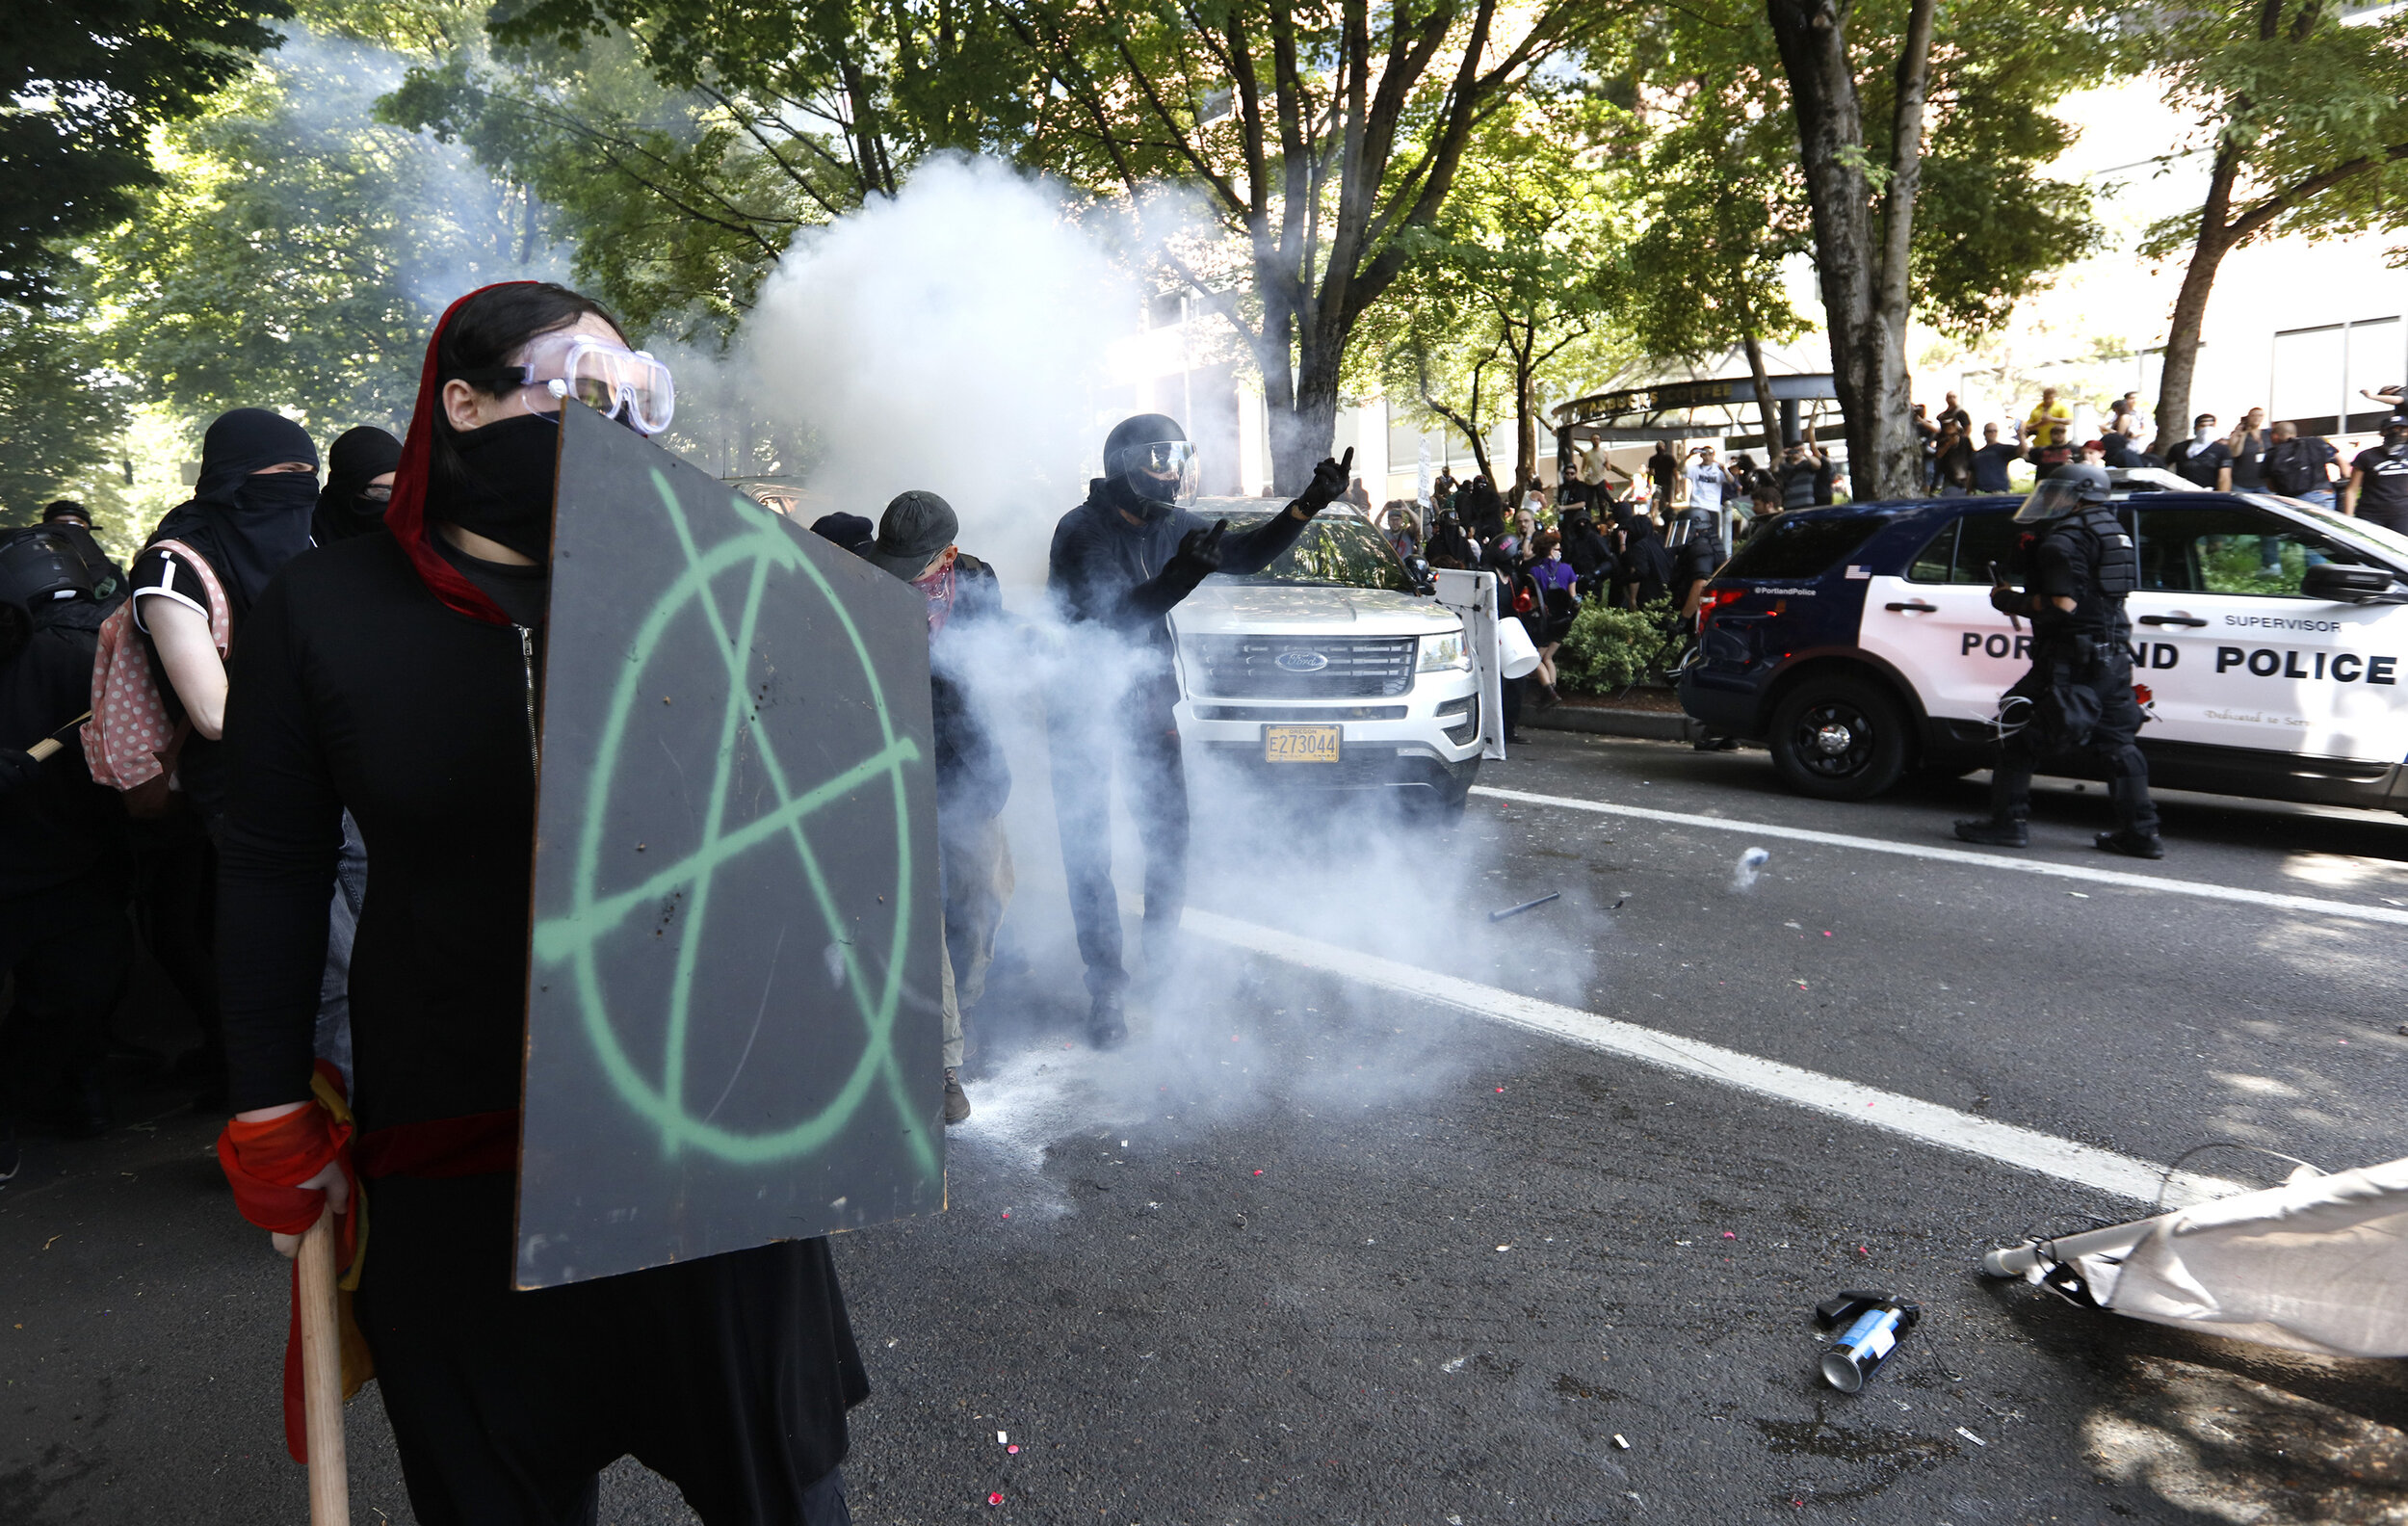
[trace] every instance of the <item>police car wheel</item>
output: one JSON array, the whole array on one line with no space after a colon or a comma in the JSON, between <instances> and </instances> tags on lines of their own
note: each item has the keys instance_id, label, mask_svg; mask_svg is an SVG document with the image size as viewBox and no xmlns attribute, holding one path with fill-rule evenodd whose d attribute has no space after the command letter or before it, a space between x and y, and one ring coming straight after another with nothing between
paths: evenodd
<instances>
[{"instance_id":1,"label":"police car wheel","mask_svg":"<svg viewBox=\"0 0 2408 1526\"><path fill-rule=\"evenodd\" d=\"M1777 769L1786 782L1802 793L1829 800L1862 800L1892 787L1904 771L1908 752L1905 718L1896 700L1874 684L1858 678L1809 678L1785 697L1776 709L1768 742Z\"/></svg>"}]
</instances>

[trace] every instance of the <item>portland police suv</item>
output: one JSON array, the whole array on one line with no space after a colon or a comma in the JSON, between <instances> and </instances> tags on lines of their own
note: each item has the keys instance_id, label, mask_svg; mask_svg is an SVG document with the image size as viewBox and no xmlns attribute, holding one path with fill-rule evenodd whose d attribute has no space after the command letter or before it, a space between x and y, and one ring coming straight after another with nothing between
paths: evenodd
<instances>
[{"instance_id":1,"label":"portland police suv","mask_svg":"<svg viewBox=\"0 0 2408 1526\"><path fill-rule=\"evenodd\" d=\"M2163 470L2115 471L2117 513L2137 539L2141 582L2128 599L2136 696L2148 720L2138 738L2157 786L2408 811L2408 536L2273 494L2202 492ZM1808 795L1851 801L1879 793L1912 767L1965 773L1990 762L2000 697L2028 666L2030 633L1989 606L1994 568L2018 575L2014 496L1849 505L1784 513L1753 536L1709 584L1701 605L1699 645L1677 684L1685 709L1711 732L1767 744L1785 781Z\"/></svg>"}]
</instances>

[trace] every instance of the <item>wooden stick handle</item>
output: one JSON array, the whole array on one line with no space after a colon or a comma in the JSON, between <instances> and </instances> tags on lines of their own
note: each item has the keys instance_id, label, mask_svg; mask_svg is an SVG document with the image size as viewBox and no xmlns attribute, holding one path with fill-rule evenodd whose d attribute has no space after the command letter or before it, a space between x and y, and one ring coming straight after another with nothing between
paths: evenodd
<instances>
[{"instance_id":1,"label":"wooden stick handle","mask_svg":"<svg viewBox=\"0 0 2408 1526\"><path fill-rule=\"evenodd\" d=\"M336 1308L337 1245L334 1214L327 1212L304 1234L298 1254L298 1268L304 1419L307 1450L311 1526L349 1526L348 1485L342 1408L341 1349Z\"/></svg>"},{"instance_id":2,"label":"wooden stick handle","mask_svg":"<svg viewBox=\"0 0 2408 1526\"><path fill-rule=\"evenodd\" d=\"M79 726L92 719L92 712L88 710L48 736L36 743L27 750L29 756L37 763L43 761L63 750L64 744L59 738L59 733Z\"/></svg>"}]
</instances>

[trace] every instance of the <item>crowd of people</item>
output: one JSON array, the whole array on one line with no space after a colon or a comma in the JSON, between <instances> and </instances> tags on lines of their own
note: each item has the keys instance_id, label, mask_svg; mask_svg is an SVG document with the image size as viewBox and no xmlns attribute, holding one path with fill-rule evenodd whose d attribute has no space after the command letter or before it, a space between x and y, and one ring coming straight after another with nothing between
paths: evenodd
<instances>
[{"instance_id":1,"label":"crowd of people","mask_svg":"<svg viewBox=\"0 0 2408 1526\"><path fill-rule=\"evenodd\" d=\"M2055 386L2045 386L2031 410L2002 438L2000 423L1984 423L1980 446L1972 444L1972 419L1951 391L1936 417L1921 403L1912 409L1928 489L1941 496L2007 492L2011 465L2027 462L2038 480L2075 462L2120 469L2162 468L2201 490L2282 493L2325 510L2362 516L2395 530L2408 530L2408 395L2395 387L2362 394L2387 409L2381 440L2344 460L2330 438L2303 432L2295 420L2269 421L2265 408L2250 408L2228 431L2216 413L2201 412L2191 420L2191 432L2160 455L2146 448L2157 430L2136 390L2112 400L2099 434L2078 441L2075 410Z\"/></svg>"}]
</instances>

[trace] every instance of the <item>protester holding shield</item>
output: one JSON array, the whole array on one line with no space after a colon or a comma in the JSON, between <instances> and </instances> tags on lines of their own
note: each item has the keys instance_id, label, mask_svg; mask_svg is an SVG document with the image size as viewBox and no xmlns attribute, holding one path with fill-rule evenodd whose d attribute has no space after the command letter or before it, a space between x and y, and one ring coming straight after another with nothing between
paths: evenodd
<instances>
[{"instance_id":1,"label":"protester holding shield","mask_svg":"<svg viewBox=\"0 0 2408 1526\"><path fill-rule=\"evenodd\" d=\"M591 1520L600 1469L626 1453L672 1480L706 1521L840 1522L847 1409L868 1391L824 1239L788 1242L535 1292L513 1292L515 1184L541 668L561 408L571 398L648 434L668 423L667 371L633 351L597 304L557 284L513 281L456 302L432 339L382 535L359 535L296 561L254 607L228 708L228 807L222 885L223 976L234 1106L219 1149L245 1215L287 1243L329 1206L342 1213L355 1172L374 1211L373 1251L353 1262L358 1314L418 1519L432 1523ZM322 1078L314 1104L311 1038L342 811L356 818L372 865L351 978L355 1118Z\"/></svg>"}]
</instances>

